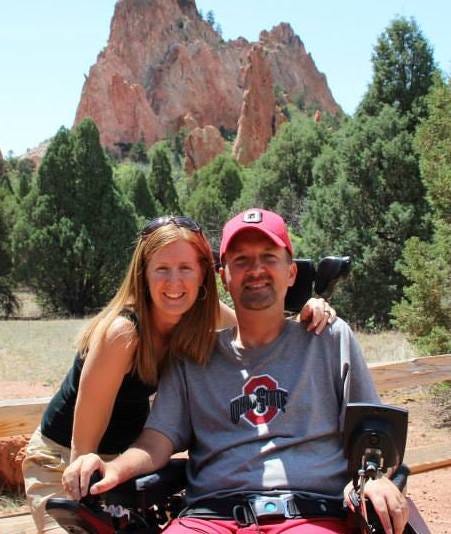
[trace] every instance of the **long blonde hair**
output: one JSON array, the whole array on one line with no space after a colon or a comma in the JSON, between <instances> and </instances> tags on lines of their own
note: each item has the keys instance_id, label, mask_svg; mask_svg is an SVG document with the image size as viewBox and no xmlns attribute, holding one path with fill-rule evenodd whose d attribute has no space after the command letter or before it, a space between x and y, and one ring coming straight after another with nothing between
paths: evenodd
<instances>
[{"instance_id":1,"label":"long blonde hair","mask_svg":"<svg viewBox=\"0 0 451 534\"><path fill-rule=\"evenodd\" d=\"M138 240L124 280L115 295L105 308L92 319L80 336L77 346L81 355L85 355L89 349L89 344L94 334L101 338L117 317L127 308L134 311L138 319L136 330L138 343L134 358L133 370L137 372L140 378L147 383L156 384L159 374L164 366L173 358L184 357L190 358L200 364L205 364L208 360L215 342L215 329L219 316L219 301L216 284L213 257L210 245L202 233L169 222L146 235L141 236ZM204 273L203 285L199 297L174 328L170 335L169 346L166 355L156 355L152 340L152 330L150 311L152 305L145 275L147 261L156 252L163 247L178 240L184 240L191 244L197 251L200 264Z\"/></svg>"}]
</instances>

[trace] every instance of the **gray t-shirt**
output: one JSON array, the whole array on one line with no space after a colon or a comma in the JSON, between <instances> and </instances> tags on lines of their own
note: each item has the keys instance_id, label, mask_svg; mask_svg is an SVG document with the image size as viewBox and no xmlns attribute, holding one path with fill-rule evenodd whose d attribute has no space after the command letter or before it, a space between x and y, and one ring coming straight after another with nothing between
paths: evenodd
<instances>
[{"instance_id":1,"label":"gray t-shirt","mask_svg":"<svg viewBox=\"0 0 451 534\"><path fill-rule=\"evenodd\" d=\"M187 496L189 503L205 498L222 497L227 494L279 490L309 491L336 497L341 495L348 478L346 472L347 465L343 455L341 427L347 401L380 402L354 336L346 323L338 319L319 336L309 333L297 323L288 320L280 336L270 344L254 349L238 349L234 344L234 329L219 332L215 350L208 365L200 366L190 361L178 361L161 377L156 398L145 426L161 432L173 442L176 451L190 449Z\"/></svg>"}]
</instances>

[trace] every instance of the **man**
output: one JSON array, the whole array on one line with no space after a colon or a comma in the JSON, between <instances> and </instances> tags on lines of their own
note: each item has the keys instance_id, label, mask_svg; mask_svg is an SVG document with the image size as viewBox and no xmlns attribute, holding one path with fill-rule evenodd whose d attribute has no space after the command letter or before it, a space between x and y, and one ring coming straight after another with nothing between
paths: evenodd
<instances>
[{"instance_id":1,"label":"man","mask_svg":"<svg viewBox=\"0 0 451 534\"><path fill-rule=\"evenodd\" d=\"M79 458L64 475L66 489L75 497L86 494L89 475L98 467L105 477L91 489L92 493L104 491L133 476L161 468L175 451L190 450L187 497L189 507L182 517L174 521L166 532L183 532L194 529L204 532L234 532L249 527L272 534L293 528L302 532L347 532L346 522L340 515L344 488L346 484L346 467L340 430L347 401L378 402L378 397L353 335L348 326L341 320L335 321L322 336L314 336L285 318L283 312L286 290L295 282L296 266L292 261L293 251L284 220L276 214L265 210L252 209L238 215L225 224L220 251L222 263L221 277L234 302L238 325L237 329L221 331L211 361L204 368L188 361L176 362L161 379L157 396L144 431L136 444L113 462L104 463L95 454ZM401 534L407 519L407 507L404 497L387 478L367 483L367 496L372 500L387 533Z\"/></svg>"}]
</instances>

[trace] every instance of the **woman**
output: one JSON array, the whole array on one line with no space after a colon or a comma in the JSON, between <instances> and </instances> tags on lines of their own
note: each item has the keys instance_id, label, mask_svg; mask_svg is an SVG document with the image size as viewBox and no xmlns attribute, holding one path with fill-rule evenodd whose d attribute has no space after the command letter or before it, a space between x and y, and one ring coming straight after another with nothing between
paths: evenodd
<instances>
[{"instance_id":1,"label":"woman","mask_svg":"<svg viewBox=\"0 0 451 534\"><path fill-rule=\"evenodd\" d=\"M61 483L61 476L66 466L82 454L97 452L108 460L127 448L139 435L149 411L148 396L153 393L161 370L174 358L183 356L201 363L206 363L215 341L215 329L233 325L235 321L232 310L219 302L216 285L213 258L210 246L197 223L187 217L162 217L150 221L140 234L125 279L111 302L91 321L78 342L78 352L73 366L46 410L41 425L31 438L23 466L26 491L38 532L56 532L60 529L45 512L45 504L49 497L65 495ZM306 313L315 317L308 328L322 328L327 322L324 303L311 301ZM335 313L328 307L327 314Z\"/></svg>"}]
</instances>

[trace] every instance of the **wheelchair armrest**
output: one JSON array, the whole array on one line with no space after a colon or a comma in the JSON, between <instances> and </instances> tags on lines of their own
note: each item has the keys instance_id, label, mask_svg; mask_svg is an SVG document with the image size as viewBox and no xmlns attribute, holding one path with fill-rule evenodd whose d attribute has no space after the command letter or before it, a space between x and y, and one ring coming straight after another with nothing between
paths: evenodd
<instances>
[{"instance_id":1,"label":"wheelchair armrest","mask_svg":"<svg viewBox=\"0 0 451 534\"><path fill-rule=\"evenodd\" d=\"M186 473L186 469L187 459L172 459L165 467L153 473L133 479L136 491L151 491L158 495L170 495L179 492L185 487L187 482Z\"/></svg>"},{"instance_id":2,"label":"wheelchair armrest","mask_svg":"<svg viewBox=\"0 0 451 534\"><path fill-rule=\"evenodd\" d=\"M394 468L398 470L399 478L398 482L401 484L408 473L406 469L400 467L404 456L407 435L408 411L402 408L388 405L369 403L348 403L346 410L343 433L344 445L344 454L348 461L348 473L355 482L358 478L360 469L363 467L362 460L384 472L389 468Z\"/></svg>"}]
</instances>

